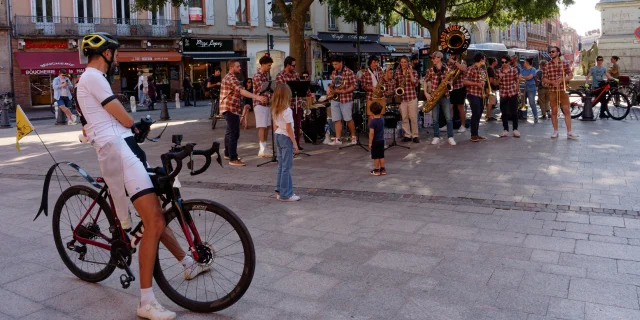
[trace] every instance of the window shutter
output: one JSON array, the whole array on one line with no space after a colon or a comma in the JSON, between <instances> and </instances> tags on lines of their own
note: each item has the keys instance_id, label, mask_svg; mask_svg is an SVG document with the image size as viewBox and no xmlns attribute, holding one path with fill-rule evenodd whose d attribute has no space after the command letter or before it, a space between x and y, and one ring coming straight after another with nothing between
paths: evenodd
<instances>
[{"instance_id":1,"label":"window shutter","mask_svg":"<svg viewBox=\"0 0 640 320\"><path fill-rule=\"evenodd\" d=\"M259 11L258 0L250 0L249 10L251 11L249 12L250 18L250 25L253 26L259 26ZM241 0L239 1L243 1L245 0Z\"/></svg>"},{"instance_id":2,"label":"window shutter","mask_svg":"<svg viewBox=\"0 0 640 320\"><path fill-rule=\"evenodd\" d=\"M228 25L236 25L236 11L237 9L236 0L227 0L227 5L228 21Z\"/></svg>"},{"instance_id":3,"label":"window shutter","mask_svg":"<svg viewBox=\"0 0 640 320\"><path fill-rule=\"evenodd\" d=\"M98 0L90 0L95 2L94 3L93 7L94 9L94 20L93 20L95 24L100 24L100 8L101 4L99 3L102 1Z\"/></svg>"},{"instance_id":4,"label":"window shutter","mask_svg":"<svg viewBox=\"0 0 640 320\"><path fill-rule=\"evenodd\" d=\"M52 12L54 16L54 23L60 23L60 4L59 0L54 0L52 1L53 5L53 9Z\"/></svg>"},{"instance_id":5,"label":"window shutter","mask_svg":"<svg viewBox=\"0 0 640 320\"><path fill-rule=\"evenodd\" d=\"M36 5L37 4L34 2L38 0L31 0L31 17L32 15L31 21L32 23L36 23L37 19L36 18Z\"/></svg>"},{"instance_id":6,"label":"window shutter","mask_svg":"<svg viewBox=\"0 0 640 320\"><path fill-rule=\"evenodd\" d=\"M266 26L269 27L273 27L272 12L272 4L274 0L264 0L265 6L265 18Z\"/></svg>"},{"instance_id":7,"label":"window shutter","mask_svg":"<svg viewBox=\"0 0 640 320\"><path fill-rule=\"evenodd\" d=\"M189 16L188 9L187 5L183 4L179 7L179 11L180 21L183 25L189 24Z\"/></svg>"},{"instance_id":8,"label":"window shutter","mask_svg":"<svg viewBox=\"0 0 640 320\"><path fill-rule=\"evenodd\" d=\"M214 0L206 0L205 4L206 8L206 24L209 25L214 25L214 18L215 16L214 9L215 3L214 5Z\"/></svg>"}]
</instances>

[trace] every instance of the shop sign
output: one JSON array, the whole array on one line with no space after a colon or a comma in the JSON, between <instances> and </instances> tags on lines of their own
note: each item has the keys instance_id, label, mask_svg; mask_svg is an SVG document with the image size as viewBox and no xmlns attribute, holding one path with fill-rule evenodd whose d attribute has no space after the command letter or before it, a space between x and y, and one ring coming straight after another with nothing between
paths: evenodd
<instances>
[{"instance_id":1,"label":"shop sign","mask_svg":"<svg viewBox=\"0 0 640 320\"><path fill-rule=\"evenodd\" d=\"M26 70L22 70L22 73L26 75L55 75L59 74L60 69L28 69ZM80 74L84 72L85 71L84 67L79 69L67 69L68 74Z\"/></svg>"},{"instance_id":2,"label":"shop sign","mask_svg":"<svg viewBox=\"0 0 640 320\"><path fill-rule=\"evenodd\" d=\"M333 41L348 42L352 42L356 41L359 37L355 34L339 33L329 33L319 32L317 36L319 40L324 41ZM369 34L360 35L360 42L377 42L381 39L379 35Z\"/></svg>"},{"instance_id":3,"label":"shop sign","mask_svg":"<svg viewBox=\"0 0 640 320\"><path fill-rule=\"evenodd\" d=\"M183 52L234 52L234 41L231 39L219 40L221 39L205 39L183 38L182 41L183 48Z\"/></svg>"},{"instance_id":4,"label":"shop sign","mask_svg":"<svg viewBox=\"0 0 640 320\"><path fill-rule=\"evenodd\" d=\"M136 56L131 58L130 62L163 62L170 61L169 58L170 57L164 57L160 56L156 57L148 56Z\"/></svg>"},{"instance_id":5,"label":"shop sign","mask_svg":"<svg viewBox=\"0 0 640 320\"><path fill-rule=\"evenodd\" d=\"M189 17L189 21L203 21L202 8L200 7L190 7L188 10Z\"/></svg>"},{"instance_id":6,"label":"shop sign","mask_svg":"<svg viewBox=\"0 0 640 320\"><path fill-rule=\"evenodd\" d=\"M68 45L66 40L25 40L25 43L24 48L27 49L67 49Z\"/></svg>"}]
</instances>

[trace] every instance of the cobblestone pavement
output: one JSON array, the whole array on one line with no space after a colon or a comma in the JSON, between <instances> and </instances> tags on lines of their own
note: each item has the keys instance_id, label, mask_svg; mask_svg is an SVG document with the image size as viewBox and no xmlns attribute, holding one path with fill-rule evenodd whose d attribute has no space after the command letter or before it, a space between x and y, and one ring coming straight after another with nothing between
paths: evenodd
<instances>
[{"instance_id":1,"label":"cobblestone pavement","mask_svg":"<svg viewBox=\"0 0 640 320\"><path fill-rule=\"evenodd\" d=\"M429 134L423 133L421 144L409 144L411 151L394 148L387 151L387 177L371 177L368 154L356 147L338 151L331 147L303 145L312 155L294 161L294 186L303 199L296 203L279 203L273 197L275 165L255 167L264 160L256 158L255 130L242 131L240 149L248 167L213 167L200 177L181 176L185 198L207 198L226 204L249 225L256 247L258 265L251 288L239 303L215 315L199 315L182 310L156 290L159 299L183 319L546 319L640 319L640 238L638 160L640 140L634 135L640 124L635 121L573 122L581 140L567 141L562 128L559 140L549 140L551 123L521 123L522 139L498 138L500 124L482 124L481 133L490 141L471 144L468 133L456 134L457 146L426 144ZM13 129L0 131L0 217L4 222L0 228L0 252L6 259L0 262L0 319L133 319L137 300L137 283L127 290L120 288L118 272L100 284L87 284L73 277L61 261L52 241L50 217L31 222L40 203L42 180L51 160L33 133L23 140L21 153L15 152ZM224 136L224 122L213 132L204 118L209 111L202 107L174 111L162 142L143 145L153 163L169 148L170 134L179 133L203 147ZM92 148L75 143L79 127L54 127L50 121L33 122L56 159L75 161L95 177L99 171ZM53 185L49 199L55 199L60 192ZM155 124L154 134L164 125Z\"/></svg>"}]
</instances>

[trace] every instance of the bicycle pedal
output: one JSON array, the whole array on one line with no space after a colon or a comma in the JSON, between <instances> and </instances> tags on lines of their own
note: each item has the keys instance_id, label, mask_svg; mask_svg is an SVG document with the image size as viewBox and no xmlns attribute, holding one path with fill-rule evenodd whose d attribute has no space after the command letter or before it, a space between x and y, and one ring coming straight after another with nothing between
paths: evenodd
<instances>
[{"instance_id":1,"label":"bicycle pedal","mask_svg":"<svg viewBox=\"0 0 640 320\"><path fill-rule=\"evenodd\" d=\"M127 274L122 274L120 277L120 281L123 288L126 289L129 287L132 281L135 281L135 277L126 275Z\"/></svg>"}]
</instances>

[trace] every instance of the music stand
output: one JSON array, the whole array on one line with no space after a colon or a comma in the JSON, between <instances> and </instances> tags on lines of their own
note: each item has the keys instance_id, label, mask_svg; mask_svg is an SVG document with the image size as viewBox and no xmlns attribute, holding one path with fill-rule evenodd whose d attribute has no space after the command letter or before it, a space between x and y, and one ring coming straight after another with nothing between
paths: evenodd
<instances>
[{"instance_id":1,"label":"music stand","mask_svg":"<svg viewBox=\"0 0 640 320\"><path fill-rule=\"evenodd\" d=\"M300 104L303 102L298 100L299 97L302 98L306 97L309 90L310 85L310 81L288 81L287 84L290 88L295 102L296 113L298 110L298 104ZM299 152L299 156L300 155L312 156L307 153ZM301 129L303 135L305 135L304 131ZM294 131L295 129L295 122L294 124ZM299 120L302 122L302 118ZM302 110L304 116L304 109L303 111ZM300 127L301 125L302 123L300 123Z\"/></svg>"}]
</instances>

